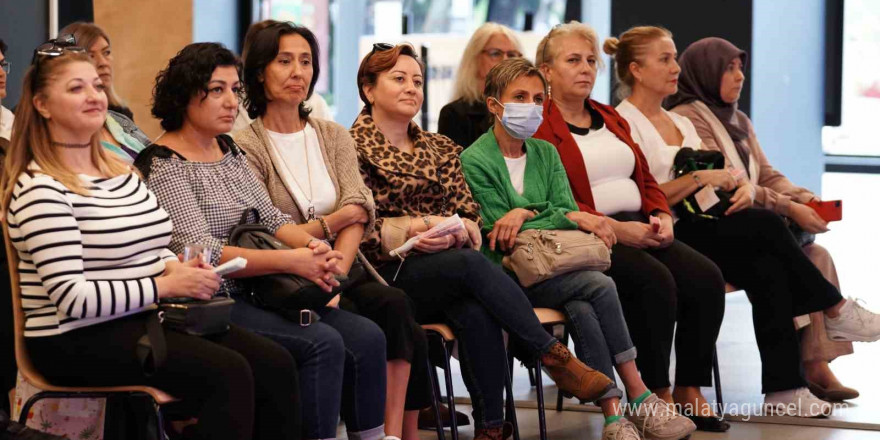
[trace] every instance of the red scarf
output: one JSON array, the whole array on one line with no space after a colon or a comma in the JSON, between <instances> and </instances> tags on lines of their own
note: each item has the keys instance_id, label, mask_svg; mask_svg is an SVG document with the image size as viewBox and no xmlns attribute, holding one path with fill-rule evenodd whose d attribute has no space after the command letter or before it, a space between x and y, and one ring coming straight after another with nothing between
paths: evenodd
<instances>
[{"instance_id":1,"label":"red scarf","mask_svg":"<svg viewBox=\"0 0 880 440\"><path fill-rule=\"evenodd\" d=\"M554 105L552 99L544 102L543 122L533 137L548 141L556 147L568 176L570 185L580 210L596 215L603 215L596 210L586 167L581 152L557 106ZM611 107L589 99L585 102L602 115L605 127L631 148L635 157L635 167L631 178L637 185L642 199L641 210L644 215L648 216L658 211L670 214L667 198L651 174L647 161L641 150L631 137L628 123Z\"/></svg>"}]
</instances>

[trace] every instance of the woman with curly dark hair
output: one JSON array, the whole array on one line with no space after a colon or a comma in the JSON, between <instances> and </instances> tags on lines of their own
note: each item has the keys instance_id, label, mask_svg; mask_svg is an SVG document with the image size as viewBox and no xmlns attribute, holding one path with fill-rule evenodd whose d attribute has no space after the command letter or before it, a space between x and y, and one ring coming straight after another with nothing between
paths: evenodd
<instances>
[{"instance_id":1,"label":"woman with curly dark hair","mask_svg":"<svg viewBox=\"0 0 880 440\"><path fill-rule=\"evenodd\" d=\"M303 417L303 439L335 439L338 416L342 412L350 439L378 439L384 435L385 367L385 339L381 329L368 319L332 306L322 307L308 313L311 318L304 322L293 322L276 313L257 307L248 300L249 292L237 279L277 273L294 274L310 280L327 291L339 284L333 276L341 272L342 255L298 226L291 217L275 207L265 188L249 167L247 157L226 133L232 129L241 96L241 64L234 55L218 43L194 43L184 48L157 77L152 112L167 132L140 154L136 162L161 205L169 212L174 224L170 249L180 253L188 244L199 244L210 249L210 263L219 264L240 256L248 260L247 268L228 275L220 289L237 300L232 313L232 322L275 340L290 351L299 366L302 407L307 410ZM291 250L257 250L232 246L227 243L231 228L239 223L243 213L253 209L258 212L258 219L247 219L252 223L262 223Z\"/></svg>"}]
</instances>

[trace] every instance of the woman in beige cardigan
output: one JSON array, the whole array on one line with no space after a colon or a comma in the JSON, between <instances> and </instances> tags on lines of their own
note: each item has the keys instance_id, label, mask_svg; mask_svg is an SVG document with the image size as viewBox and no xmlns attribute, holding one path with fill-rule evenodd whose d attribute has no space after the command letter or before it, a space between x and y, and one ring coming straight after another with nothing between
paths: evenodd
<instances>
[{"instance_id":1,"label":"woman in beige cardigan","mask_svg":"<svg viewBox=\"0 0 880 440\"><path fill-rule=\"evenodd\" d=\"M819 198L807 189L794 184L770 164L759 143L750 120L743 112L735 109L745 77L742 70L745 53L726 41L714 37L695 43L682 54L679 92L665 102L667 108L690 119L705 148L723 152L729 165L746 172L756 191L755 204L790 218L808 233L822 233L827 231L827 223L804 203ZM826 333L823 313L810 313L811 324L802 332L801 349L806 378L814 395L827 400L842 400L856 398L859 394L856 390L843 386L829 368L829 362L842 355L852 354L852 342L830 340ZM837 273L831 256L827 250L818 244L812 243L802 247L805 253L831 283L840 290ZM711 45L727 47L727 52L736 55L719 65L706 49ZM724 102L733 110L728 117L718 117ZM722 79L728 70L729 81Z\"/></svg>"},{"instance_id":2,"label":"woman in beige cardigan","mask_svg":"<svg viewBox=\"0 0 880 440\"><path fill-rule=\"evenodd\" d=\"M244 81L247 94L246 107L254 122L233 134L235 141L247 152L250 166L266 187L274 205L290 216L309 234L333 242L333 247L345 256L338 265L351 276L356 276L352 266L362 264L371 275L365 275L363 280L331 301L331 306L341 306L371 319L384 330L387 341L387 382L385 410L385 432L388 438L418 439L417 422L418 410L430 406L431 393L428 379L426 338L420 325L415 322L409 300L403 291L388 286L364 260L357 263L361 239L372 230L375 221L373 196L360 177L354 142L345 128L333 122L309 117L311 109L303 103L312 93L319 74L317 40L308 29L290 23L267 20L253 25L246 36L244 51Z\"/></svg>"}]
</instances>

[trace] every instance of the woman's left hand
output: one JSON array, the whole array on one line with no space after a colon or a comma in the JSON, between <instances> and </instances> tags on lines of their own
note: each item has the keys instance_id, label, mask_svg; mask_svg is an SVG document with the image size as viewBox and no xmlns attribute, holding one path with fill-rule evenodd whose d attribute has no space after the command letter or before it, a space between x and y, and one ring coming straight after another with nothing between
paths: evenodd
<instances>
[{"instance_id":1,"label":"woman's left hand","mask_svg":"<svg viewBox=\"0 0 880 440\"><path fill-rule=\"evenodd\" d=\"M752 206L754 202L755 194L755 190L751 183L746 182L740 185L730 200L731 205L725 213L725 215L730 215Z\"/></svg>"},{"instance_id":2,"label":"woman's left hand","mask_svg":"<svg viewBox=\"0 0 880 440\"><path fill-rule=\"evenodd\" d=\"M674 240L674 229L672 217L669 214L662 213L657 216L660 218L661 224L659 229L658 234L661 238L658 248L664 248L670 246Z\"/></svg>"},{"instance_id":3,"label":"woman's left hand","mask_svg":"<svg viewBox=\"0 0 880 440\"><path fill-rule=\"evenodd\" d=\"M414 248L420 252L430 254L440 252L448 249L454 245L456 240L452 234L434 238L420 237L419 240L415 243Z\"/></svg>"},{"instance_id":4,"label":"woman's left hand","mask_svg":"<svg viewBox=\"0 0 880 440\"><path fill-rule=\"evenodd\" d=\"M482 243L482 237L480 228L477 223L469 219L465 218L463 220L467 234L471 244L471 247L476 250L480 250Z\"/></svg>"}]
</instances>

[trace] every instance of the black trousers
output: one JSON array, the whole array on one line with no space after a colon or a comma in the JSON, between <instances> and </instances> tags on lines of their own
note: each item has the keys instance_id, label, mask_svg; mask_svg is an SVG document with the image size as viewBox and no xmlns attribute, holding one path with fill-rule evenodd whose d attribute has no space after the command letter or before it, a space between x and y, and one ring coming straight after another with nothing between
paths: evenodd
<instances>
[{"instance_id":1,"label":"black trousers","mask_svg":"<svg viewBox=\"0 0 880 440\"><path fill-rule=\"evenodd\" d=\"M408 383L405 410L419 410L430 406L432 393L427 364L428 360L427 340L424 330L416 321L412 301L403 290L385 285L375 281L368 281L349 289L342 294L341 308L363 316L376 323L385 332L387 360L405 360L411 364L410 378Z\"/></svg>"},{"instance_id":2,"label":"black trousers","mask_svg":"<svg viewBox=\"0 0 880 440\"><path fill-rule=\"evenodd\" d=\"M108 386L141 384L156 387L182 399L187 408L194 407L199 421L195 429L195 437L205 439L300 439L301 419L295 361L286 349L268 339L234 326L224 334L201 338L166 330L167 361L154 376L146 378L136 356L136 342L145 332L145 323L150 313L142 313L74 330L56 336L27 338L27 347L35 366L51 382L72 386Z\"/></svg>"},{"instance_id":3,"label":"black trousers","mask_svg":"<svg viewBox=\"0 0 880 440\"><path fill-rule=\"evenodd\" d=\"M732 284L746 291L752 304L753 323L762 362L762 392L766 393L797 388L806 386L803 375L798 336L792 321L792 317L829 308L843 299L838 290L828 282L801 249L779 215L765 209L751 208L715 221L678 222L675 229L676 236L713 260L722 269L725 279Z\"/></svg>"},{"instance_id":4,"label":"black trousers","mask_svg":"<svg viewBox=\"0 0 880 440\"><path fill-rule=\"evenodd\" d=\"M627 326L638 354L636 362L646 387L653 389L669 387L670 355L674 337L676 356L675 384L679 386L711 386L712 362L716 341L724 314L724 281L718 267L707 258L676 239L668 248L643 250L619 244L612 248L611 267L607 273L615 281Z\"/></svg>"}]
</instances>

